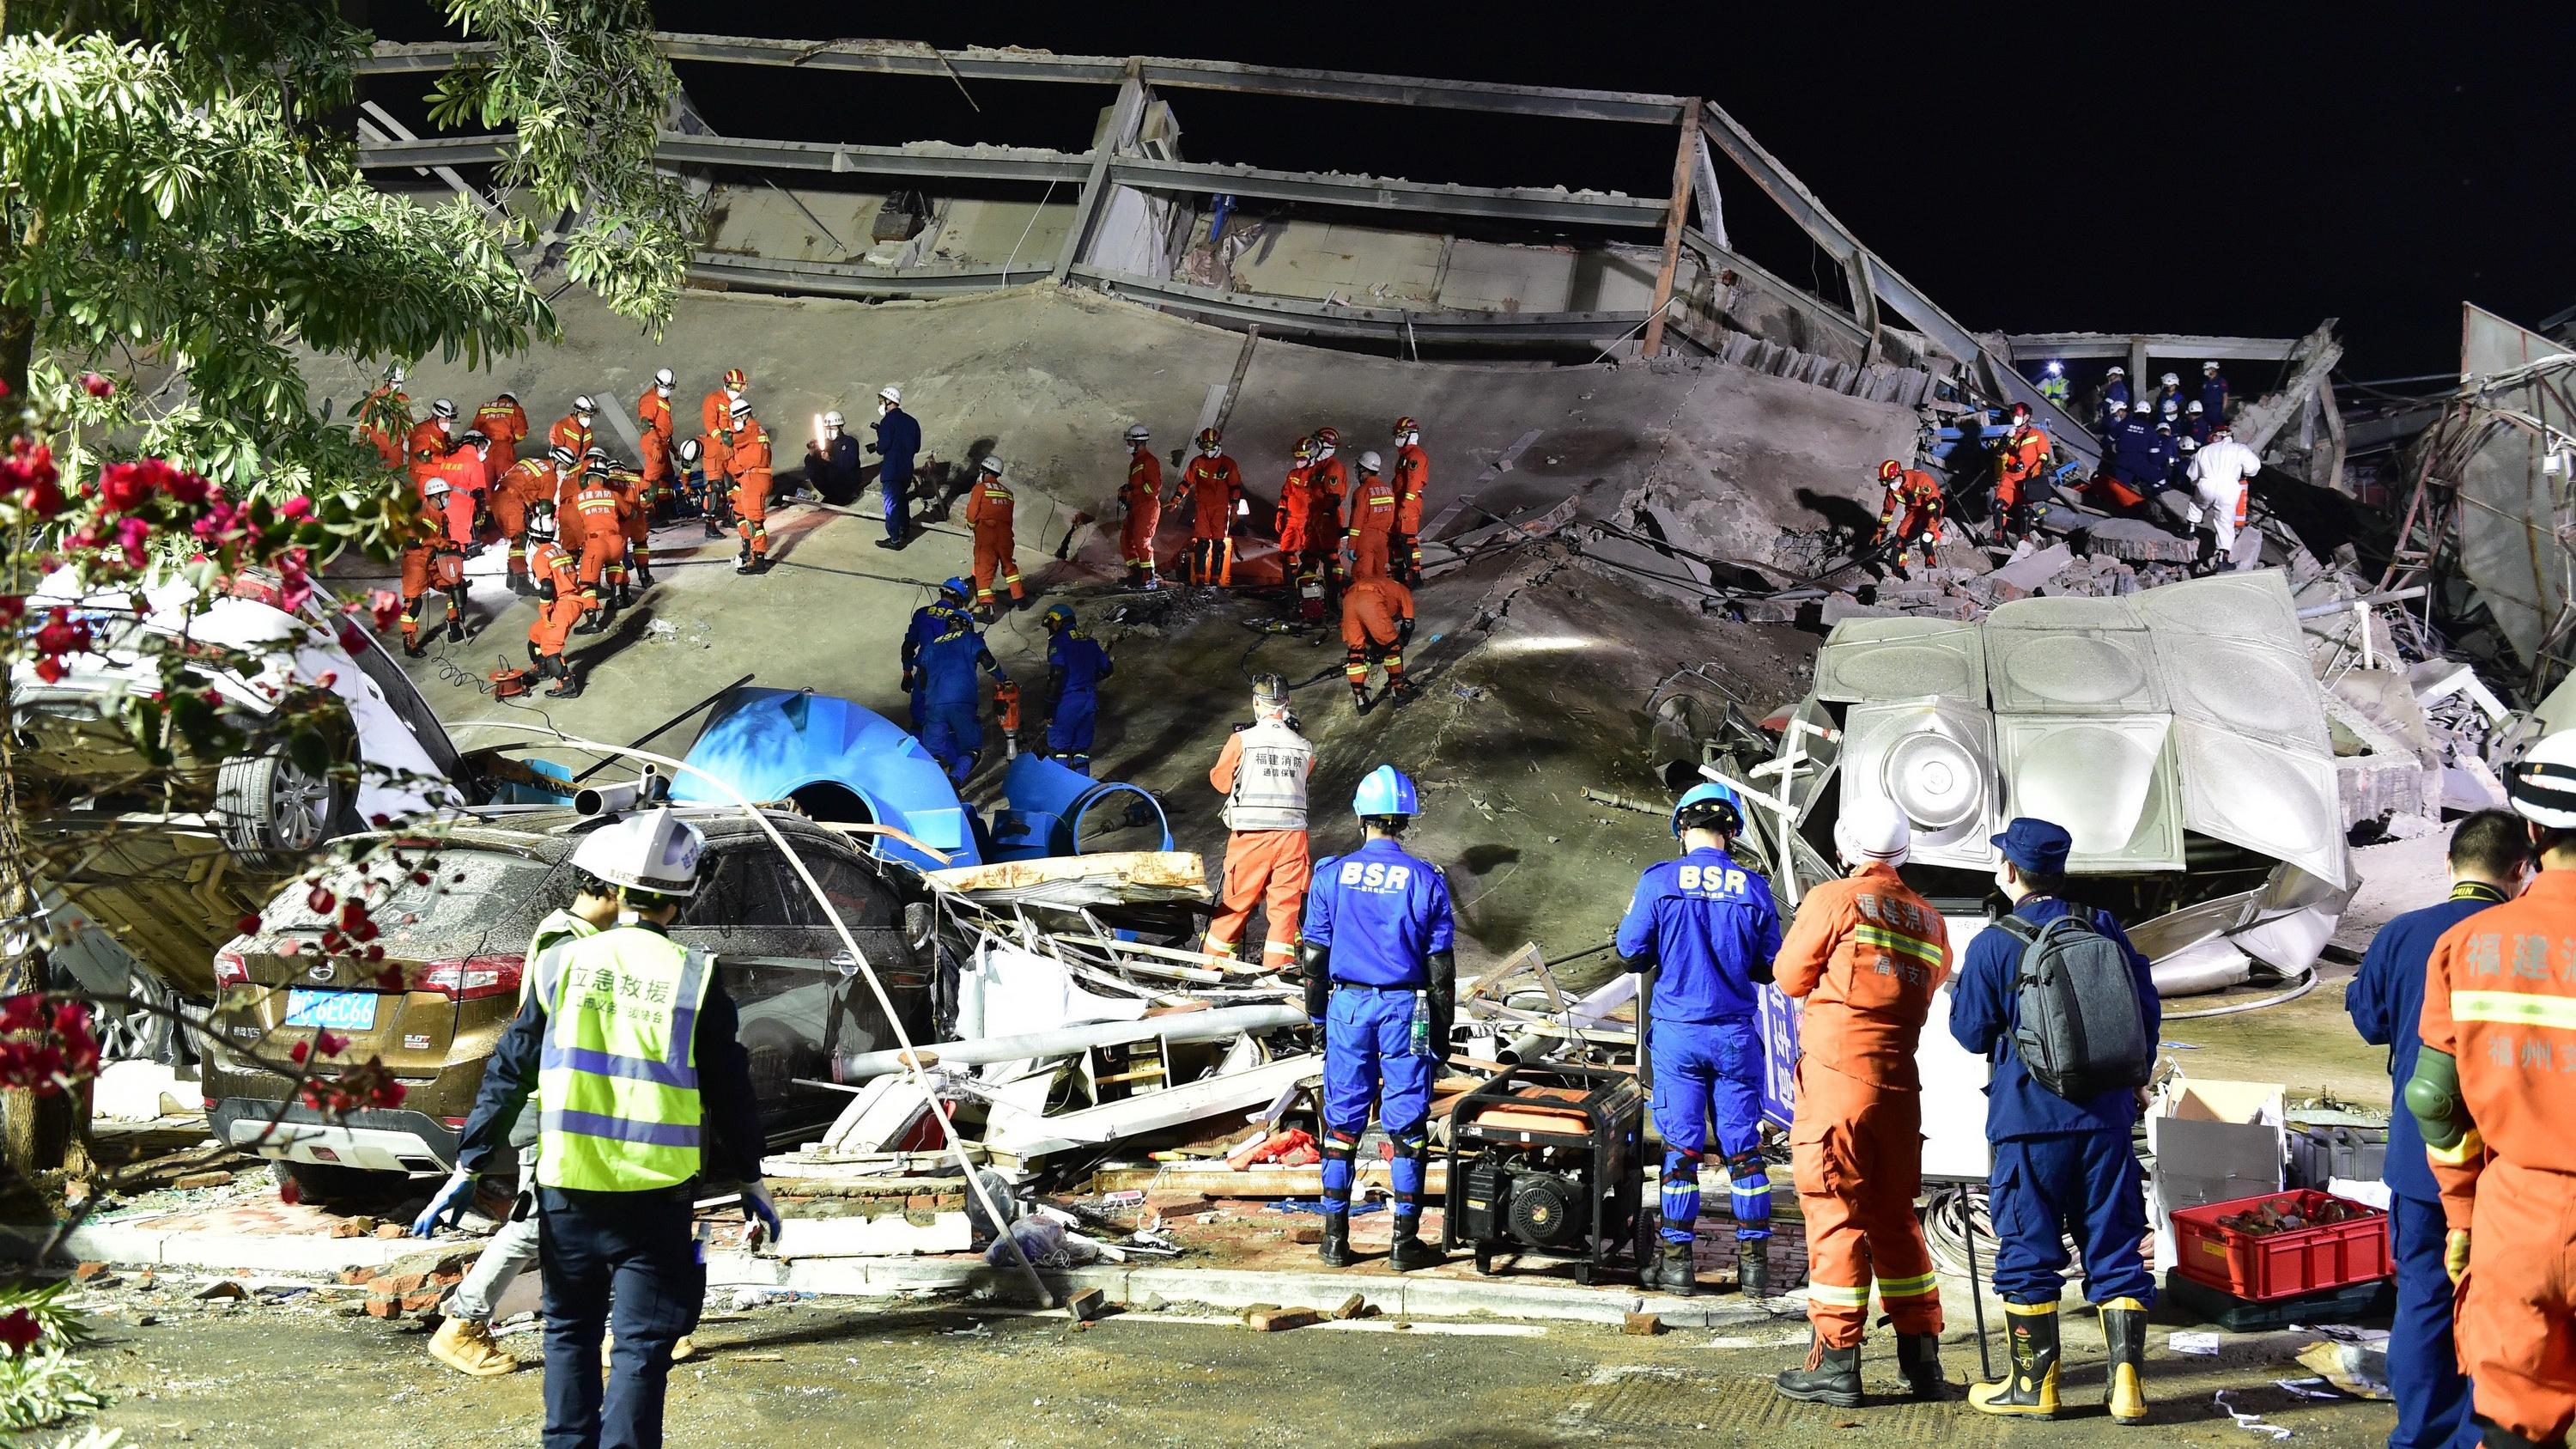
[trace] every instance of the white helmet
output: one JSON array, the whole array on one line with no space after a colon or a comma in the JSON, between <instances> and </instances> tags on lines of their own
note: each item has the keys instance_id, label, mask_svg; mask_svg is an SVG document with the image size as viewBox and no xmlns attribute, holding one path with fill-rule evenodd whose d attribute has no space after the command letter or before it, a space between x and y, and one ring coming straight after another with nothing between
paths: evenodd
<instances>
[{"instance_id":1,"label":"white helmet","mask_svg":"<svg viewBox=\"0 0 2576 1449\"><path fill-rule=\"evenodd\" d=\"M1132 446L1144 444L1150 440L1150 430L1144 425L1140 423L1131 425L1123 433L1124 441Z\"/></svg>"},{"instance_id":2,"label":"white helmet","mask_svg":"<svg viewBox=\"0 0 2576 1449\"><path fill-rule=\"evenodd\" d=\"M2126 376L2124 367L2115 364L2107 368L2105 376L2109 378L2120 378Z\"/></svg>"},{"instance_id":3,"label":"white helmet","mask_svg":"<svg viewBox=\"0 0 2576 1449\"><path fill-rule=\"evenodd\" d=\"M732 402L730 408L730 416L734 419L739 420L750 416L752 412L752 407L747 398L737 396Z\"/></svg>"},{"instance_id":4,"label":"white helmet","mask_svg":"<svg viewBox=\"0 0 2576 1449\"><path fill-rule=\"evenodd\" d=\"M836 409L826 411L823 417L823 422L826 427L835 431L843 429L845 425L845 418L842 412Z\"/></svg>"},{"instance_id":5,"label":"white helmet","mask_svg":"<svg viewBox=\"0 0 2576 1449\"><path fill-rule=\"evenodd\" d=\"M2109 410L2115 413L2122 413L2128 411L2130 406L2128 400L2121 398L2113 398L2108 403Z\"/></svg>"},{"instance_id":6,"label":"white helmet","mask_svg":"<svg viewBox=\"0 0 2576 1449\"><path fill-rule=\"evenodd\" d=\"M553 503L541 499L528 504L524 520L524 531L527 537L542 540L551 540L557 537L558 526Z\"/></svg>"},{"instance_id":7,"label":"white helmet","mask_svg":"<svg viewBox=\"0 0 2576 1449\"><path fill-rule=\"evenodd\" d=\"M2216 372L2220 370L2220 363L2215 360L2205 360L2202 365L2203 372Z\"/></svg>"},{"instance_id":8,"label":"white helmet","mask_svg":"<svg viewBox=\"0 0 2576 1449\"><path fill-rule=\"evenodd\" d=\"M442 475L432 474L425 479L421 486L426 501L435 502L442 500L450 494L452 487L448 479Z\"/></svg>"},{"instance_id":9,"label":"white helmet","mask_svg":"<svg viewBox=\"0 0 2576 1449\"><path fill-rule=\"evenodd\" d=\"M703 450L702 442L696 438L685 438L676 445L675 453L679 461L684 465L694 465L700 460Z\"/></svg>"},{"instance_id":10,"label":"white helmet","mask_svg":"<svg viewBox=\"0 0 2576 1449\"><path fill-rule=\"evenodd\" d=\"M668 388L675 386L676 379L674 373L669 368L660 368L654 373L654 382L657 387Z\"/></svg>"},{"instance_id":11,"label":"white helmet","mask_svg":"<svg viewBox=\"0 0 2576 1449\"><path fill-rule=\"evenodd\" d=\"M454 420L458 415L457 408L451 400L446 398L439 398L433 402L430 412L433 418L440 420Z\"/></svg>"},{"instance_id":12,"label":"white helmet","mask_svg":"<svg viewBox=\"0 0 2576 1449\"><path fill-rule=\"evenodd\" d=\"M688 898L697 892L699 862L705 839L700 829L675 817L667 807L643 813L627 815L591 833L575 850L570 864L611 885L669 897Z\"/></svg>"},{"instance_id":13,"label":"white helmet","mask_svg":"<svg viewBox=\"0 0 2576 1449\"><path fill-rule=\"evenodd\" d=\"M407 374L405 369L400 363L395 363L388 366L385 373L385 383L398 388L407 382Z\"/></svg>"},{"instance_id":14,"label":"white helmet","mask_svg":"<svg viewBox=\"0 0 2576 1449\"><path fill-rule=\"evenodd\" d=\"M2544 737L2505 772L2506 795L2515 813L2544 827L2554 829L2576 829L2576 730L2563 730Z\"/></svg>"},{"instance_id":15,"label":"white helmet","mask_svg":"<svg viewBox=\"0 0 2576 1449\"><path fill-rule=\"evenodd\" d=\"M2205 405L2199 400L2195 399L2187 403L2184 410L2189 414L2198 415L2205 413Z\"/></svg>"},{"instance_id":16,"label":"white helmet","mask_svg":"<svg viewBox=\"0 0 2576 1449\"><path fill-rule=\"evenodd\" d=\"M2177 374L2172 372L2167 372L2162 374L2159 381L2161 386L2168 388L2179 386L2180 379Z\"/></svg>"},{"instance_id":17,"label":"white helmet","mask_svg":"<svg viewBox=\"0 0 2576 1449\"><path fill-rule=\"evenodd\" d=\"M589 395L579 395L573 400L572 409L575 414L589 414L597 412L594 400Z\"/></svg>"},{"instance_id":18,"label":"white helmet","mask_svg":"<svg viewBox=\"0 0 2576 1449\"><path fill-rule=\"evenodd\" d=\"M1358 460L1358 466L1363 473L1373 474L1380 471L1382 464L1379 454L1373 451L1363 451Z\"/></svg>"},{"instance_id":19,"label":"white helmet","mask_svg":"<svg viewBox=\"0 0 2576 1449\"><path fill-rule=\"evenodd\" d=\"M1847 864L1855 866L1870 863L1901 865L1910 857L1911 822L1893 803L1880 797L1846 799L1834 829L1835 846Z\"/></svg>"},{"instance_id":20,"label":"white helmet","mask_svg":"<svg viewBox=\"0 0 2576 1449\"><path fill-rule=\"evenodd\" d=\"M2161 402L2160 408L2163 413L2170 415L2180 412L2180 405L2178 399L2168 394Z\"/></svg>"},{"instance_id":21,"label":"white helmet","mask_svg":"<svg viewBox=\"0 0 2576 1449\"><path fill-rule=\"evenodd\" d=\"M1004 474L1004 462L997 456L987 455L980 462L980 471L997 478Z\"/></svg>"},{"instance_id":22,"label":"white helmet","mask_svg":"<svg viewBox=\"0 0 2576 1449\"><path fill-rule=\"evenodd\" d=\"M893 406L900 406L902 401L900 387L896 385L889 384L879 390L877 396L886 403Z\"/></svg>"}]
</instances>

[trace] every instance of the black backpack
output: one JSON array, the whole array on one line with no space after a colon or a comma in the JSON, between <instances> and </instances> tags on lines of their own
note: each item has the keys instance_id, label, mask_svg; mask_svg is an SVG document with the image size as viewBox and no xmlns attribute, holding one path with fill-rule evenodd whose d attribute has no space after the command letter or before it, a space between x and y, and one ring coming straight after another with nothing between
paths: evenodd
<instances>
[{"instance_id":1,"label":"black backpack","mask_svg":"<svg viewBox=\"0 0 2576 1449\"><path fill-rule=\"evenodd\" d=\"M2115 1090L2134 1090L2150 1082L2157 1053L2125 952L2096 926L2089 912L2072 911L2042 927L2008 914L1996 923L2023 946L2014 983L2019 1013L2012 1048L2037 1083L2054 1094L2077 1102Z\"/></svg>"}]
</instances>

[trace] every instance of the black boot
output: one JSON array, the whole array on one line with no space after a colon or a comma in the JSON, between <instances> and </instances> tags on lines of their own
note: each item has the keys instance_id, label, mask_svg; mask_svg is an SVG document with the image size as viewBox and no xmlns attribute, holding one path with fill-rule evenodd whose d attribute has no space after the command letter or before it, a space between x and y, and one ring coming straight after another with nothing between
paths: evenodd
<instances>
[{"instance_id":1,"label":"black boot","mask_svg":"<svg viewBox=\"0 0 2576 1449\"><path fill-rule=\"evenodd\" d=\"M636 570L635 581L638 588L648 589L653 586L654 580L649 567L639 565Z\"/></svg>"},{"instance_id":2,"label":"black boot","mask_svg":"<svg viewBox=\"0 0 2576 1449\"><path fill-rule=\"evenodd\" d=\"M1737 1246L1738 1289L1741 1295L1749 1300L1767 1300L1771 1295L1770 1275L1766 1239L1748 1241L1739 1239Z\"/></svg>"},{"instance_id":3,"label":"black boot","mask_svg":"<svg viewBox=\"0 0 2576 1449\"><path fill-rule=\"evenodd\" d=\"M1399 1215L1394 1218L1394 1236L1388 1264L1396 1271L1407 1272L1441 1265L1446 1262L1445 1254L1437 1247L1417 1236L1418 1215Z\"/></svg>"},{"instance_id":4,"label":"black boot","mask_svg":"<svg viewBox=\"0 0 2576 1449\"><path fill-rule=\"evenodd\" d=\"M1805 1366L1781 1372L1774 1381L1781 1396L1804 1402L1818 1402L1841 1408L1856 1408L1862 1403L1859 1345L1838 1349L1825 1347L1819 1338L1811 1339L1811 1350Z\"/></svg>"},{"instance_id":5,"label":"black boot","mask_svg":"<svg viewBox=\"0 0 2576 1449\"><path fill-rule=\"evenodd\" d=\"M1324 1213L1324 1233L1318 1256L1326 1266L1339 1268L1351 1266L1354 1260L1349 1241L1349 1213L1345 1211Z\"/></svg>"},{"instance_id":6,"label":"black boot","mask_svg":"<svg viewBox=\"0 0 2576 1449\"><path fill-rule=\"evenodd\" d=\"M1377 701L1363 689L1354 689L1354 704L1356 713L1364 717L1373 709Z\"/></svg>"},{"instance_id":7,"label":"black boot","mask_svg":"<svg viewBox=\"0 0 2576 1449\"><path fill-rule=\"evenodd\" d=\"M2134 1425L2146 1422L2148 1408L2143 1393L2143 1363L2147 1309L2138 1299L2122 1297L2103 1305L2100 1313L2108 1350L2107 1408L2115 1424Z\"/></svg>"},{"instance_id":8,"label":"black boot","mask_svg":"<svg viewBox=\"0 0 2576 1449\"><path fill-rule=\"evenodd\" d=\"M405 657L415 659L423 657L426 651L425 645L416 638L406 638L403 643L403 650Z\"/></svg>"},{"instance_id":9,"label":"black boot","mask_svg":"<svg viewBox=\"0 0 2576 1449\"><path fill-rule=\"evenodd\" d=\"M616 588L615 601L617 609L632 608L633 599L630 583L620 582Z\"/></svg>"},{"instance_id":10,"label":"black boot","mask_svg":"<svg viewBox=\"0 0 2576 1449\"><path fill-rule=\"evenodd\" d=\"M1692 1242L1676 1243L1658 1238L1658 1282L1661 1291L1672 1296L1686 1298L1696 1296L1699 1291L1695 1276L1694 1246Z\"/></svg>"},{"instance_id":11,"label":"black boot","mask_svg":"<svg viewBox=\"0 0 2576 1449\"><path fill-rule=\"evenodd\" d=\"M1908 1385L1910 1397L1918 1401L1939 1402L1949 1398L1951 1388L1944 1375L1938 1359L1939 1337L1935 1334L1899 1334L1897 1341L1897 1356L1900 1370Z\"/></svg>"}]
</instances>

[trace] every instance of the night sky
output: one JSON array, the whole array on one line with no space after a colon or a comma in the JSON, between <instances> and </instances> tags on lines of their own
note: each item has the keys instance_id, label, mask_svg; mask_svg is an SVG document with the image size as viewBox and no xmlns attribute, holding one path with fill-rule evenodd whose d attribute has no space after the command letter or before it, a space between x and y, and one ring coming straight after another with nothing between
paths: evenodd
<instances>
[{"instance_id":1,"label":"night sky","mask_svg":"<svg viewBox=\"0 0 2576 1449\"><path fill-rule=\"evenodd\" d=\"M1977 26L1928 5L1919 24L1872 22L1861 7L1579 6L1206 5L861 7L668 1L653 7L669 30L814 38L850 33L1090 54L1156 54L1547 85L1701 94L1725 108L1875 250L1973 330L2147 330L2293 337L2337 315L2348 347L2344 376L2367 379L2456 368L2459 302L2468 299L2528 324L2576 303L2576 6L2341 6L1977 7ZM1672 134L1659 128L1172 91L1189 158L1491 185L1583 185L1662 195L1672 170ZM729 134L874 143L941 138L1083 149L1107 87L971 82L978 113L949 81L791 74L766 67L682 67L682 79L716 128ZM1780 274L1839 292L1834 268L1721 157L1720 180L1736 245ZM423 38L427 7L378 2L369 19L389 38Z\"/></svg>"}]
</instances>

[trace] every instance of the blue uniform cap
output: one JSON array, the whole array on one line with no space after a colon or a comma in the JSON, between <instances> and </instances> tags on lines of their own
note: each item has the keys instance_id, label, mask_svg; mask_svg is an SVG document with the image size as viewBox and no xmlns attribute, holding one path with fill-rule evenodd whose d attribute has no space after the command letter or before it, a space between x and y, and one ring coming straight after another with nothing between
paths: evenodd
<instances>
[{"instance_id":1,"label":"blue uniform cap","mask_svg":"<svg viewBox=\"0 0 2576 1449\"><path fill-rule=\"evenodd\" d=\"M2015 817L2004 831L1991 837L1989 842L2000 850L2005 858L2024 872L2046 875L2063 874L2073 841L2068 831L2053 823L2032 817Z\"/></svg>"},{"instance_id":2,"label":"blue uniform cap","mask_svg":"<svg viewBox=\"0 0 2576 1449\"><path fill-rule=\"evenodd\" d=\"M1677 838L1682 834L1681 815L1693 806L1712 801L1722 802L1734 808L1740 823L1744 814L1743 802L1731 788L1716 782L1704 782L1687 791L1676 803L1671 816L1671 829Z\"/></svg>"},{"instance_id":3,"label":"blue uniform cap","mask_svg":"<svg viewBox=\"0 0 2576 1449\"><path fill-rule=\"evenodd\" d=\"M1353 807L1356 815L1363 818L1378 816L1417 816L1420 812L1416 788L1410 778L1391 765L1381 765L1364 778L1354 796Z\"/></svg>"}]
</instances>

